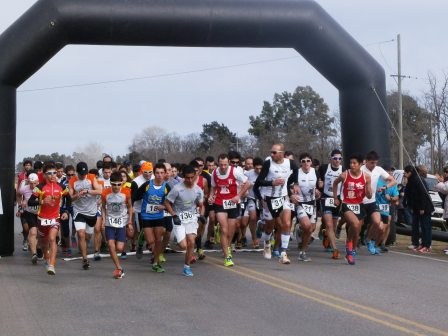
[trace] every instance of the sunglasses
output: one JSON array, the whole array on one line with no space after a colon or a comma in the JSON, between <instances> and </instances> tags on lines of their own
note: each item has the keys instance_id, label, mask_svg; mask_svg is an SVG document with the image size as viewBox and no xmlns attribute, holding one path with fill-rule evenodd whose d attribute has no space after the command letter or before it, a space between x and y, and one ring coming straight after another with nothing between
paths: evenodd
<instances>
[{"instance_id":1,"label":"sunglasses","mask_svg":"<svg viewBox=\"0 0 448 336\"><path fill-rule=\"evenodd\" d=\"M313 161L310 159L303 159L302 158L301 163L309 163Z\"/></svg>"},{"instance_id":2,"label":"sunglasses","mask_svg":"<svg viewBox=\"0 0 448 336\"><path fill-rule=\"evenodd\" d=\"M44 174L49 175L55 175L58 173L55 171L48 171Z\"/></svg>"},{"instance_id":3,"label":"sunglasses","mask_svg":"<svg viewBox=\"0 0 448 336\"><path fill-rule=\"evenodd\" d=\"M117 186L117 187L122 185L122 183L120 182L111 182L110 184L113 186Z\"/></svg>"},{"instance_id":4,"label":"sunglasses","mask_svg":"<svg viewBox=\"0 0 448 336\"><path fill-rule=\"evenodd\" d=\"M285 151L271 151L271 154L276 155L278 153L282 153Z\"/></svg>"},{"instance_id":5,"label":"sunglasses","mask_svg":"<svg viewBox=\"0 0 448 336\"><path fill-rule=\"evenodd\" d=\"M148 174L153 173L153 171L144 171L142 172Z\"/></svg>"},{"instance_id":6,"label":"sunglasses","mask_svg":"<svg viewBox=\"0 0 448 336\"><path fill-rule=\"evenodd\" d=\"M66 174L67 177L72 177L76 174Z\"/></svg>"},{"instance_id":7,"label":"sunglasses","mask_svg":"<svg viewBox=\"0 0 448 336\"><path fill-rule=\"evenodd\" d=\"M232 165L233 164L238 164L241 162L237 161L230 161Z\"/></svg>"},{"instance_id":8,"label":"sunglasses","mask_svg":"<svg viewBox=\"0 0 448 336\"><path fill-rule=\"evenodd\" d=\"M342 157L332 157L331 159L338 161L342 161Z\"/></svg>"}]
</instances>

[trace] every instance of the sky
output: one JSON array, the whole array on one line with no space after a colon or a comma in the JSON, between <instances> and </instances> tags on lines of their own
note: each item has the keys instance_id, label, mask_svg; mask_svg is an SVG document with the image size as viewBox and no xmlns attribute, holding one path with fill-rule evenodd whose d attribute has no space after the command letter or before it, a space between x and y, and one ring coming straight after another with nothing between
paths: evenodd
<instances>
[{"instance_id":1,"label":"sky","mask_svg":"<svg viewBox=\"0 0 448 336\"><path fill-rule=\"evenodd\" d=\"M126 154L134 136L146 127L157 126L180 135L201 132L203 124L218 121L240 136L248 135L249 115L259 115L264 101L272 101L274 94L293 90L298 86L310 86L325 99L332 113L339 113L338 91L293 49L207 48L130 47L86 46L67 46L18 89L17 104L17 134L16 161L21 161L23 157L56 152L69 154L94 142L99 144L105 152L114 156ZM402 74L410 77L403 80L403 91L419 99L427 88L427 75L429 70L439 77L448 70L448 45L444 38L448 28L448 0L374 0L316 0L320 5L385 68L387 90L396 90L397 84L392 75L397 74L397 54L396 35L401 34ZM0 0L0 34L34 4L36 0ZM89 86L33 91L23 91L76 84L120 80L146 76L152 78ZM54 133L37 132L48 122L49 117L53 128L62 130L60 138L54 139Z\"/></svg>"}]
</instances>

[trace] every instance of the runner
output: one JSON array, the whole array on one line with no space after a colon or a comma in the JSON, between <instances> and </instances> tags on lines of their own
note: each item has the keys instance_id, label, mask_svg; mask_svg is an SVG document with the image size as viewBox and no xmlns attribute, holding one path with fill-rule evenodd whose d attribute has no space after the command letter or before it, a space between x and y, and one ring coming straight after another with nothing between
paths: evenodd
<instances>
[{"instance_id":1,"label":"runner","mask_svg":"<svg viewBox=\"0 0 448 336\"><path fill-rule=\"evenodd\" d=\"M121 266L117 254L123 252L127 233L131 235L133 234L132 211L132 205L130 193L130 189L122 187L123 183L121 173L119 172L115 172L110 175L110 183L111 187L104 190L102 194L102 226L105 231L106 238L108 245L111 258L115 266L113 277L117 279L122 278L125 274Z\"/></svg>"},{"instance_id":2,"label":"runner","mask_svg":"<svg viewBox=\"0 0 448 336\"><path fill-rule=\"evenodd\" d=\"M204 215L207 220L208 218L207 234L207 238L205 244L204 242L204 247L208 249L213 249L215 240L215 233L216 215L214 209L214 205L209 203L207 198L205 198L205 211ZM213 156L206 156L206 170L203 170L212 176L213 172L216 168L215 160Z\"/></svg>"},{"instance_id":3,"label":"runner","mask_svg":"<svg viewBox=\"0 0 448 336\"><path fill-rule=\"evenodd\" d=\"M106 246L105 245L107 240L105 235L105 231L102 225L102 221L103 223L101 208L102 210L102 199L101 195L97 197L97 203L98 207L96 223L94 229L94 260L97 261L101 260L100 250L102 245ZM107 189L111 188L110 177L112 173L112 166L110 162L104 162L102 170L102 177L97 176L97 180L103 191ZM89 172L93 173L92 171ZM126 254L123 255L126 256Z\"/></svg>"},{"instance_id":4,"label":"runner","mask_svg":"<svg viewBox=\"0 0 448 336\"><path fill-rule=\"evenodd\" d=\"M94 232L94 228L97 222L97 215L98 211L97 200L97 196L102 194L102 189L94 174L88 174L88 165L84 162L79 162L76 167L77 176L72 177L69 182L69 189L71 198L73 203L74 221L75 228L78 235L78 244L82 257L82 266L85 271L90 267L89 261L87 259L87 245L86 241L90 240L91 236Z\"/></svg>"},{"instance_id":5,"label":"runner","mask_svg":"<svg viewBox=\"0 0 448 336\"><path fill-rule=\"evenodd\" d=\"M376 203L376 199L375 198L376 192L381 192L396 185L396 180L382 168L378 166L379 155L374 151L367 153L365 163L362 167L363 172L368 173L371 178L371 189L373 193L373 197L371 199L365 198L364 200L366 216L365 224L362 225L362 229L363 233L367 230L367 234L366 237L368 249L371 255L381 254L380 248L376 245L380 245L386 230L386 226L382 224L379 209ZM377 187L378 181L380 177L387 181L386 185L379 188ZM361 238L364 238L364 234L361 234Z\"/></svg>"},{"instance_id":6,"label":"runner","mask_svg":"<svg viewBox=\"0 0 448 336\"><path fill-rule=\"evenodd\" d=\"M272 255L270 239L276 223L281 234L280 244L281 243L280 263L289 264L290 261L286 253L289 244L291 227L291 212L290 203L287 197L290 192L289 186L292 185L293 193L299 192L297 179L298 175L298 169L294 161L284 158L284 144L273 144L271 151L271 157L264 162L261 172L256 181L253 189L256 196L263 203L263 217L265 221L261 239L264 243L264 250L263 254L266 259L271 259Z\"/></svg>"},{"instance_id":7,"label":"runner","mask_svg":"<svg viewBox=\"0 0 448 336\"><path fill-rule=\"evenodd\" d=\"M186 250L185 259L185 263L183 269L184 276L193 276L190 266L190 262L194 254L195 240L198 228L198 223L197 208L199 208L199 217L203 217L202 222L205 222L205 218L203 218L204 210L203 202L204 194L202 190L195 182L197 175L196 169L192 166L188 166L183 169L184 181L175 185L166 198L171 203L167 205L167 209L173 217L174 228L174 232L177 242L181 249Z\"/></svg>"},{"instance_id":8,"label":"runner","mask_svg":"<svg viewBox=\"0 0 448 336\"><path fill-rule=\"evenodd\" d=\"M364 197L368 198L372 198L371 181L370 176L361 170L361 166L363 159L361 155L355 154L350 156L350 169L342 173L333 181L333 198L336 206L339 207L348 227L346 245L346 260L349 265L355 265L354 253L361 226L361 220L365 217L365 212L363 202ZM338 197L338 186L342 181L341 200Z\"/></svg>"},{"instance_id":9,"label":"runner","mask_svg":"<svg viewBox=\"0 0 448 336\"><path fill-rule=\"evenodd\" d=\"M242 170L235 169L233 166L229 166L229 158L227 154L221 154L218 158L218 168L213 172L209 202L214 204L217 220L220 225L220 238L221 244L225 258L224 263L225 266L233 266L232 252L230 248L230 243L235 232L236 219L239 211L238 206L240 199L246 192L250 186L246 176L242 172ZM237 182L242 184L240 192L237 192Z\"/></svg>"},{"instance_id":10,"label":"runner","mask_svg":"<svg viewBox=\"0 0 448 336\"><path fill-rule=\"evenodd\" d=\"M37 233L40 245L43 250L47 274L51 275L55 275L55 266L57 250L57 246L56 237L58 233L61 219L66 220L69 212L65 212L60 216L60 207L62 198L67 197L69 192L66 187L57 183L56 168L53 163L46 163L43 167L43 172L45 176L46 182L38 184L34 189L33 193L28 201L29 207L38 206L38 212ZM71 202L68 198L67 203Z\"/></svg>"},{"instance_id":11,"label":"runner","mask_svg":"<svg viewBox=\"0 0 448 336\"><path fill-rule=\"evenodd\" d=\"M165 272L164 268L160 265L160 261L159 257L162 251L162 241L165 230L166 223L164 217L164 211L168 202L165 197L169 193L170 188L164 179L166 174L166 169L164 163L157 163L154 170L155 178L142 184L138 189L136 193L135 200L142 200L141 207L141 222L144 233L145 240L149 246L152 246L153 262L152 270L157 273L161 273Z\"/></svg>"},{"instance_id":12,"label":"runner","mask_svg":"<svg viewBox=\"0 0 448 336\"><path fill-rule=\"evenodd\" d=\"M320 193L317 187L317 176L314 168L312 166L312 158L310 154L306 153L302 153L299 157L301 167L298 171L297 182L298 180L299 193L291 195L290 199L292 203L296 204L296 212L302 234L302 243L299 252L298 261L310 262L311 260L306 253L312 234L315 230L316 226L316 199L320 198Z\"/></svg>"},{"instance_id":13,"label":"runner","mask_svg":"<svg viewBox=\"0 0 448 336\"><path fill-rule=\"evenodd\" d=\"M27 230L27 244L29 244L29 248L32 256L31 260L33 264L36 264L38 259L37 254L37 217L38 205L34 206L29 206L28 202L33 193L35 188L39 183L38 176L31 171L27 171L28 175L29 176L25 176L25 180L22 180L20 185L17 191L17 199L18 209L16 216L21 218L23 228ZM28 245L27 248L28 251Z\"/></svg>"},{"instance_id":14,"label":"runner","mask_svg":"<svg viewBox=\"0 0 448 336\"><path fill-rule=\"evenodd\" d=\"M334 203L333 194L333 182L342 172L342 152L336 148L330 155L330 163L320 166L318 174L319 180L319 187L322 191L321 201L322 217L322 223L326 227L323 232L324 240L324 247L333 249L332 258L335 259L340 259L340 254L338 248L337 250L335 232L338 222L339 214L339 210ZM341 184L339 184L337 188L337 196L339 197Z\"/></svg>"},{"instance_id":15,"label":"runner","mask_svg":"<svg viewBox=\"0 0 448 336\"><path fill-rule=\"evenodd\" d=\"M243 215L241 222L242 227L241 231L245 233L248 225L250 230L252 239L252 245L254 249L259 249L259 241L256 235L256 227L259 216L259 202L254 194L253 187L262 169L263 164L263 160L259 157L253 158L253 169L245 172L245 174L248 178L248 180L251 184L248 194L247 199L247 203Z\"/></svg>"},{"instance_id":16,"label":"runner","mask_svg":"<svg viewBox=\"0 0 448 336\"><path fill-rule=\"evenodd\" d=\"M209 181L212 177L202 169L204 167L202 161L196 159L192 161L191 160L190 165L195 169L196 177L194 182L203 192L204 197L208 200L209 195L210 185ZM205 232L206 223L206 219L202 216L199 221L199 226L197 230L197 234L195 240L198 257L199 260L203 260L205 257L202 247L202 238ZM196 261L196 257L193 254L191 262L193 263ZM210 179L205 178L204 175L205 173ZM185 172L182 173L185 175Z\"/></svg>"}]
</instances>

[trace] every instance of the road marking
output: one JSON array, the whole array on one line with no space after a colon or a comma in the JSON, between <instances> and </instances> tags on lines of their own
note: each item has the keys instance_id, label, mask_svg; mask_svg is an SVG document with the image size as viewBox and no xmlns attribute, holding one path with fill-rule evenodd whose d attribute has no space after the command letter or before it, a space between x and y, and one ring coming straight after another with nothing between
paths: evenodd
<instances>
[{"instance_id":1,"label":"road marking","mask_svg":"<svg viewBox=\"0 0 448 336\"><path fill-rule=\"evenodd\" d=\"M223 269L254 280L288 292L331 307L366 319L403 332L414 335L425 335L425 334L394 323L388 322L341 305L342 304L365 310L366 311L404 324L411 325L420 329L439 335L448 336L448 332L409 320L378 309L373 308L360 304L320 291L295 283L265 274L244 266L235 266L231 268L221 265L221 260L211 257L206 258L215 262L208 262ZM279 283L300 289L301 291L296 290L280 285ZM329 299L340 303L340 304L328 302L321 298ZM239 269L246 271L242 273ZM310 293L305 295L304 291Z\"/></svg>"},{"instance_id":2,"label":"road marking","mask_svg":"<svg viewBox=\"0 0 448 336\"><path fill-rule=\"evenodd\" d=\"M442 259L425 256L412 254L410 253L394 251L389 251L389 252L402 255L410 256L416 258L426 259L440 262L444 263L448 263L448 260L444 260Z\"/></svg>"}]
</instances>

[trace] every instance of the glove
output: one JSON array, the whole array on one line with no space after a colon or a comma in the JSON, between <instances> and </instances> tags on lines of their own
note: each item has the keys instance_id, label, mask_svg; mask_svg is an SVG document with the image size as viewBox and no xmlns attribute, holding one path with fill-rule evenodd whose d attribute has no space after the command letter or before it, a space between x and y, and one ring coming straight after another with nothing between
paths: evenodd
<instances>
[{"instance_id":1,"label":"glove","mask_svg":"<svg viewBox=\"0 0 448 336\"><path fill-rule=\"evenodd\" d=\"M202 215L201 215L198 217L198 221L203 225L207 224L206 223L206 218Z\"/></svg>"},{"instance_id":2,"label":"glove","mask_svg":"<svg viewBox=\"0 0 448 336\"><path fill-rule=\"evenodd\" d=\"M173 215L172 221L173 219L173 224L176 225L181 225L181 221L179 217L176 215L174 217Z\"/></svg>"}]
</instances>

